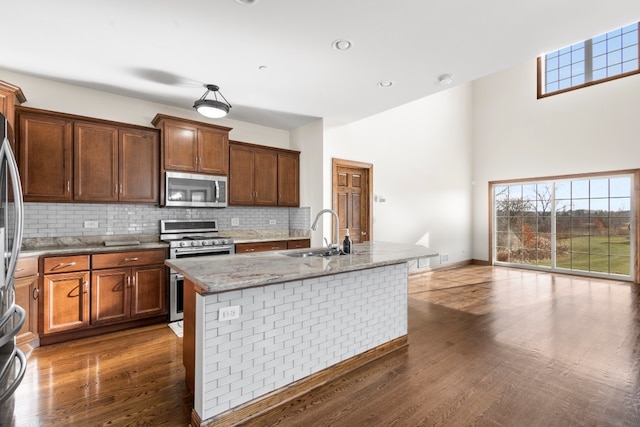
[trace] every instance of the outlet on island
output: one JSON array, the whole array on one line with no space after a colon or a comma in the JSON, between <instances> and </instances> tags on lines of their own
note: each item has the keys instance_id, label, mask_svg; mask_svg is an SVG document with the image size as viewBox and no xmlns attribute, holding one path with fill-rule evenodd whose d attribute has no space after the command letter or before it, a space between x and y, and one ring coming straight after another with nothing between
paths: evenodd
<instances>
[{"instance_id":1,"label":"outlet on island","mask_svg":"<svg viewBox=\"0 0 640 427\"><path fill-rule=\"evenodd\" d=\"M230 320L237 319L240 317L240 306L231 306L229 307L224 307L219 309L219 315L218 317L219 321L226 321Z\"/></svg>"}]
</instances>

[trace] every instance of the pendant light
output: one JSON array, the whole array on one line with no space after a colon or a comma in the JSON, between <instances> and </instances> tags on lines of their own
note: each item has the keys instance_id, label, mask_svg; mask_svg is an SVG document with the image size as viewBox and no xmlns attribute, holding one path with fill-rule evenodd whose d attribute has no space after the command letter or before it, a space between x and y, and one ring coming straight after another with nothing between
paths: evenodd
<instances>
[{"instance_id":1,"label":"pendant light","mask_svg":"<svg viewBox=\"0 0 640 427\"><path fill-rule=\"evenodd\" d=\"M208 84L204 86L208 89L201 98L195 101L194 106L197 112L206 117L211 118L221 118L226 116L230 110L231 106L219 90L218 85ZM210 92L212 91L215 99L205 99ZM225 102L220 101L216 98L218 93Z\"/></svg>"}]
</instances>

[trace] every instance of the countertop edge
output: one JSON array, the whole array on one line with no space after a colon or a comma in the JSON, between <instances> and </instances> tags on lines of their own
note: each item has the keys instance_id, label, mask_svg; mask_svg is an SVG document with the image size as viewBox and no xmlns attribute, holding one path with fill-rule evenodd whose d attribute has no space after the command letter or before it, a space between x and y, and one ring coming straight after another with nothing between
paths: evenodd
<instances>
[{"instance_id":1,"label":"countertop edge","mask_svg":"<svg viewBox=\"0 0 640 427\"><path fill-rule=\"evenodd\" d=\"M356 250L364 248L370 251L333 258L337 262L333 265L306 269L300 267L305 261L301 258L288 257L281 251L264 252L252 254L231 255L232 258L217 256L207 260L203 258L176 260L166 260L165 264L181 274L200 289L196 290L202 295L221 293L269 285L369 269L383 266L400 264L419 259L433 257L439 255L424 247L416 245L375 242L355 245ZM396 257L390 255L390 249L407 250L413 250L415 253L400 255ZM261 269L255 272L250 269L257 263ZM381 259L369 259L375 252ZM226 265L216 264L225 260ZM213 282L225 281L224 283L213 284ZM286 252L305 251L303 249ZM382 245L382 250L375 250ZM323 261L320 257L316 261Z\"/></svg>"}]
</instances>

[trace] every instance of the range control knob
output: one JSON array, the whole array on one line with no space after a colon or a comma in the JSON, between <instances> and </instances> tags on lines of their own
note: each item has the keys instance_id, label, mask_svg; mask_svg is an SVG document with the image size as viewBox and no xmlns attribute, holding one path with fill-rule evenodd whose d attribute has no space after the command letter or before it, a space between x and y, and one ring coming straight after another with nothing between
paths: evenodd
<instances>
[{"instance_id":1,"label":"range control knob","mask_svg":"<svg viewBox=\"0 0 640 427\"><path fill-rule=\"evenodd\" d=\"M184 242L180 242L180 246L183 247L185 247L189 245L189 242L183 241Z\"/></svg>"},{"instance_id":2,"label":"range control knob","mask_svg":"<svg viewBox=\"0 0 640 427\"><path fill-rule=\"evenodd\" d=\"M192 241L191 245L194 246L199 246L200 244L200 242L198 241Z\"/></svg>"}]
</instances>

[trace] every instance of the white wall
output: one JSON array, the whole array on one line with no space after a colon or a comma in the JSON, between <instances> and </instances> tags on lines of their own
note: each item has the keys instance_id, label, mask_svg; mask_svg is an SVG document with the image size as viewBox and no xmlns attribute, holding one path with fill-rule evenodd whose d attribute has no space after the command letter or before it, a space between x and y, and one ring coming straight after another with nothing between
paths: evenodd
<instances>
[{"instance_id":1,"label":"white wall","mask_svg":"<svg viewBox=\"0 0 640 427\"><path fill-rule=\"evenodd\" d=\"M327 208L331 206L331 157L373 163L374 183L373 193L386 199L385 203L375 202L373 210L373 240L409 243L423 243L441 254L447 254L450 262L471 259L471 251L471 85L462 85L345 126L325 125L324 182L324 201Z\"/></svg>"},{"instance_id":2,"label":"white wall","mask_svg":"<svg viewBox=\"0 0 640 427\"><path fill-rule=\"evenodd\" d=\"M157 113L161 113L198 121L234 128L230 133L230 139L270 146L281 148L289 148L289 131L228 119L211 120L200 115L188 105L185 109L112 94L16 73L0 70L0 79L20 87L28 100L22 105L30 107L79 115L145 126L152 127L151 121Z\"/></svg>"},{"instance_id":3,"label":"white wall","mask_svg":"<svg viewBox=\"0 0 640 427\"><path fill-rule=\"evenodd\" d=\"M315 216L323 207L323 149L324 145L323 141L324 137L323 124L323 120L317 120L304 126L298 128L291 131L291 148L295 150L301 151L300 160L300 207L309 207L312 215L311 222ZM311 243L312 247L319 247L323 245L323 228L318 226L318 230L311 234Z\"/></svg>"},{"instance_id":4,"label":"white wall","mask_svg":"<svg viewBox=\"0 0 640 427\"><path fill-rule=\"evenodd\" d=\"M473 259L489 260L489 239L488 232L489 210L488 182L496 180L530 178L640 168L640 118L637 113L640 102L640 76L636 75L542 99L536 99L536 61L531 61L473 82L473 179L475 183L473 191Z\"/></svg>"}]
</instances>

